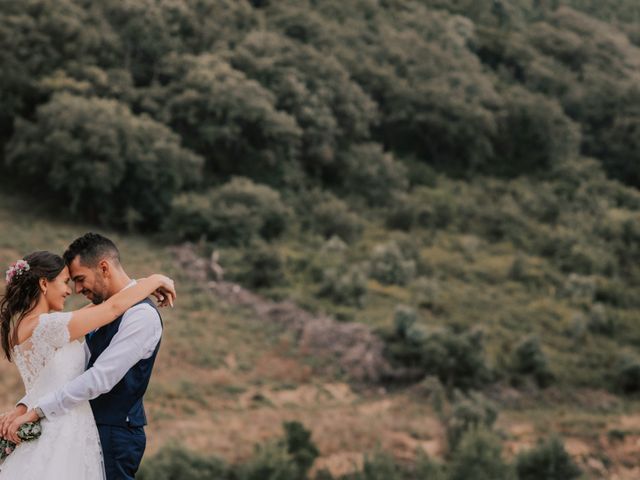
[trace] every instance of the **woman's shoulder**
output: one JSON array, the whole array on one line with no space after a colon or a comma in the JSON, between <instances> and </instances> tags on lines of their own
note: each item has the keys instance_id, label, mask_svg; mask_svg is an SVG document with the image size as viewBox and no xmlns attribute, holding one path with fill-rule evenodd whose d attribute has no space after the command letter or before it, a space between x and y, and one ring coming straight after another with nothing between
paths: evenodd
<instances>
[{"instance_id":1,"label":"woman's shoulder","mask_svg":"<svg viewBox=\"0 0 640 480\"><path fill-rule=\"evenodd\" d=\"M69 341L68 324L73 312L52 312L38 315L33 324L31 332L31 337L32 341L41 338L50 343L55 343L57 347Z\"/></svg>"},{"instance_id":2,"label":"woman's shoulder","mask_svg":"<svg viewBox=\"0 0 640 480\"><path fill-rule=\"evenodd\" d=\"M14 347L22 345L32 337L35 330L38 326L41 320L42 314L35 315L24 317L20 322L18 326L17 333L17 343Z\"/></svg>"}]
</instances>

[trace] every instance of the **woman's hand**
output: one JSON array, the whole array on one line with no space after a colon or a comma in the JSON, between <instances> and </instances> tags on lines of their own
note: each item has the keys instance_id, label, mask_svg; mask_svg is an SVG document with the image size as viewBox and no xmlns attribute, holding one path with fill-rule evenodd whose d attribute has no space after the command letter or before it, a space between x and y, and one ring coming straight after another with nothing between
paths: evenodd
<instances>
[{"instance_id":1,"label":"woman's hand","mask_svg":"<svg viewBox=\"0 0 640 480\"><path fill-rule=\"evenodd\" d=\"M4 438L8 438L7 436L9 429L9 427L14 420L20 416L25 414L28 410L26 406L22 404L20 404L14 408L14 410L5 413L0 416L0 437Z\"/></svg>"},{"instance_id":2,"label":"woman's hand","mask_svg":"<svg viewBox=\"0 0 640 480\"><path fill-rule=\"evenodd\" d=\"M29 410L28 412L20 416L13 420L9 426L5 438L11 441L17 445L22 441L18 435L18 431L21 426L26 423L32 422L36 422L40 418L34 410Z\"/></svg>"},{"instance_id":3,"label":"woman's hand","mask_svg":"<svg viewBox=\"0 0 640 480\"><path fill-rule=\"evenodd\" d=\"M159 301L158 307L162 307L170 306L172 307L177 295L176 293L174 281L169 277L159 274L153 274L150 278L160 286L151 294Z\"/></svg>"}]
</instances>

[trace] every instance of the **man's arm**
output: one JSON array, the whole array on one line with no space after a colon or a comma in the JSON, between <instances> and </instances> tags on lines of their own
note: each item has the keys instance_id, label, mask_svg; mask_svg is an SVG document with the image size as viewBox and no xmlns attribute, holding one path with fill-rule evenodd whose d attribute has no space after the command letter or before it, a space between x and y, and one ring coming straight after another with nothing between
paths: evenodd
<instances>
[{"instance_id":1,"label":"man's arm","mask_svg":"<svg viewBox=\"0 0 640 480\"><path fill-rule=\"evenodd\" d=\"M54 418L64 414L82 402L93 399L111 390L137 362L151 356L161 336L162 329L158 313L150 305L142 304L129 309L124 315L119 330L114 336L109 345L98 358L92 367L57 391L46 395L32 404L39 407L47 418Z\"/></svg>"}]
</instances>

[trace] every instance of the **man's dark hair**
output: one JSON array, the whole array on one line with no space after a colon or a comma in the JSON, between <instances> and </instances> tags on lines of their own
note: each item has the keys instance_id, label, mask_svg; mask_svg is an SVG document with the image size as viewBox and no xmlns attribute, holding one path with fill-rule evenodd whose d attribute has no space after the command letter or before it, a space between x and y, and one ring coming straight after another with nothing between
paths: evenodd
<instances>
[{"instance_id":1,"label":"man's dark hair","mask_svg":"<svg viewBox=\"0 0 640 480\"><path fill-rule=\"evenodd\" d=\"M70 265L73 260L78 256L80 257L80 262L89 267L95 267L100 260L107 258L120 262L120 255L118 249L112 241L105 237L97 233L89 232L78 238L72 242L64 253L63 257L67 265Z\"/></svg>"}]
</instances>

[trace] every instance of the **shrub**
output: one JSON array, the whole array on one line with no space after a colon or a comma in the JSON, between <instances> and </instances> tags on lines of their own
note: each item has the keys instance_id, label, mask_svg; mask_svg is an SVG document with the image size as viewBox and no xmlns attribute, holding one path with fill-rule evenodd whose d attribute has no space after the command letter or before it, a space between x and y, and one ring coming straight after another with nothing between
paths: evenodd
<instances>
[{"instance_id":1,"label":"shrub","mask_svg":"<svg viewBox=\"0 0 640 480\"><path fill-rule=\"evenodd\" d=\"M174 53L163 58L162 85L150 90L157 96L152 100L163 107L158 113L183 139L186 145L206 158L206 170L212 176L221 174L248 176L268 184L298 183L293 178L299 169L298 158L302 132L294 117L279 109L276 104L277 100L273 93L232 66L220 54L206 53L196 56Z\"/></svg>"},{"instance_id":2,"label":"shrub","mask_svg":"<svg viewBox=\"0 0 640 480\"><path fill-rule=\"evenodd\" d=\"M238 468L237 476L238 480L304 480L291 456L283 445L274 442L270 442L265 444L256 445L253 456L245 463Z\"/></svg>"},{"instance_id":3,"label":"shrub","mask_svg":"<svg viewBox=\"0 0 640 480\"><path fill-rule=\"evenodd\" d=\"M579 137L577 126L566 116L558 103L542 95L536 95L519 88L507 94L504 109L498 116L498 126L494 146L497 162L488 165L488 170L493 172L511 176L547 168L562 159L577 154Z\"/></svg>"},{"instance_id":4,"label":"shrub","mask_svg":"<svg viewBox=\"0 0 640 480\"><path fill-rule=\"evenodd\" d=\"M164 447L156 454L142 463L138 476L142 480L208 480L212 478L224 480L233 478L228 468L223 461L213 457L207 457L190 452L179 446L172 445Z\"/></svg>"},{"instance_id":5,"label":"shrub","mask_svg":"<svg viewBox=\"0 0 640 480\"><path fill-rule=\"evenodd\" d=\"M352 212L344 202L333 196L326 196L324 199L314 205L310 213L312 227L314 231L322 235L326 238L337 236L346 242L351 242L357 239L362 233L363 225L356 213Z\"/></svg>"},{"instance_id":6,"label":"shrub","mask_svg":"<svg viewBox=\"0 0 640 480\"><path fill-rule=\"evenodd\" d=\"M499 440L494 434L482 429L473 429L466 433L462 439L458 448L454 453L450 467L449 480L515 480L515 475L512 468L501 459L501 445Z\"/></svg>"},{"instance_id":7,"label":"shrub","mask_svg":"<svg viewBox=\"0 0 640 480\"><path fill-rule=\"evenodd\" d=\"M300 422L294 421L290 422L284 422L283 426L285 433L285 441L288 453L293 456L293 462L297 465L298 469L302 476L306 478L306 474L310 469L319 454L319 451L311 439L311 432L306 429Z\"/></svg>"},{"instance_id":8,"label":"shrub","mask_svg":"<svg viewBox=\"0 0 640 480\"><path fill-rule=\"evenodd\" d=\"M228 270L229 278L237 281L250 288L269 288L282 284L285 278L284 265L284 261L277 248L261 242L254 242L250 246L243 250L242 258L239 265L237 271Z\"/></svg>"},{"instance_id":9,"label":"shrub","mask_svg":"<svg viewBox=\"0 0 640 480\"><path fill-rule=\"evenodd\" d=\"M385 221L386 228L392 229L408 231L412 229L416 224L419 213L419 203L407 195L396 195L392 204L386 212Z\"/></svg>"},{"instance_id":10,"label":"shrub","mask_svg":"<svg viewBox=\"0 0 640 480\"><path fill-rule=\"evenodd\" d=\"M454 387L466 390L482 384L491 379L491 373L485 362L483 334L481 330L474 329L457 333L445 328L425 328L415 324L413 318L400 308L396 313L395 331L382 333L386 343L386 353L392 363L410 369L413 379L420 379L428 375L435 375L451 393Z\"/></svg>"},{"instance_id":11,"label":"shrub","mask_svg":"<svg viewBox=\"0 0 640 480\"><path fill-rule=\"evenodd\" d=\"M593 301L596 291L596 279L591 276L585 276L572 273L566 279L564 283L557 294L561 297L565 297L578 302L585 302L589 303Z\"/></svg>"},{"instance_id":12,"label":"shrub","mask_svg":"<svg viewBox=\"0 0 640 480\"><path fill-rule=\"evenodd\" d=\"M414 302L420 307L428 309L436 313L441 311L444 308L440 299L441 291L438 281L432 278L424 277L418 277L411 288Z\"/></svg>"},{"instance_id":13,"label":"shrub","mask_svg":"<svg viewBox=\"0 0 640 480\"><path fill-rule=\"evenodd\" d=\"M465 390L479 386L491 380L491 374L484 357L484 335L481 329L472 329L458 333L444 329L438 329L431 332L423 342L422 353L422 363L426 373L436 375L450 391L454 387Z\"/></svg>"},{"instance_id":14,"label":"shrub","mask_svg":"<svg viewBox=\"0 0 640 480\"><path fill-rule=\"evenodd\" d=\"M460 396L454 401L451 413L447 421L447 438L450 451L455 451L466 433L480 428L491 429L497 418L497 411L494 405L481 394L476 392L472 392L467 396Z\"/></svg>"},{"instance_id":15,"label":"shrub","mask_svg":"<svg viewBox=\"0 0 640 480\"><path fill-rule=\"evenodd\" d=\"M164 227L165 231L176 240L195 240L201 237L223 244L238 245L246 245L255 238L260 237L266 240L274 239L283 233L291 214L290 209L284 205L278 192L264 185L257 184L248 179L238 177L221 186L204 193L193 193L185 194L175 199L171 213Z\"/></svg>"},{"instance_id":16,"label":"shrub","mask_svg":"<svg viewBox=\"0 0 640 480\"><path fill-rule=\"evenodd\" d=\"M135 116L127 106L117 101L94 98L84 98L62 93L53 96L49 102L39 107L33 123L23 120L17 121L13 140L7 145L6 160L19 175L34 180L62 206L88 220L121 227L155 230L169 209L173 198L180 191L197 183L203 162L201 158L180 146L180 138L168 128L146 116Z\"/></svg>"},{"instance_id":17,"label":"shrub","mask_svg":"<svg viewBox=\"0 0 640 480\"><path fill-rule=\"evenodd\" d=\"M516 465L518 480L537 480L541 479L550 480L569 480L581 477L581 472L564 448L562 441L558 437L553 437L547 442L542 442L532 449L521 453L517 456Z\"/></svg>"},{"instance_id":18,"label":"shrub","mask_svg":"<svg viewBox=\"0 0 640 480\"><path fill-rule=\"evenodd\" d=\"M625 394L631 394L640 392L640 360L634 357L626 355L621 359L614 373L614 388L618 391Z\"/></svg>"},{"instance_id":19,"label":"shrub","mask_svg":"<svg viewBox=\"0 0 640 480\"><path fill-rule=\"evenodd\" d=\"M275 442L271 442L261 445L257 445L254 456L245 464L239 467L238 480L306 480L308 472L319 453L315 445L312 441L310 433L300 422L293 422L284 422L283 426L285 433L285 437Z\"/></svg>"},{"instance_id":20,"label":"shrub","mask_svg":"<svg viewBox=\"0 0 640 480\"><path fill-rule=\"evenodd\" d=\"M588 314L588 321L587 325L589 330L594 333L611 336L614 332L615 326L613 319L606 309L604 305L599 303L590 306Z\"/></svg>"},{"instance_id":21,"label":"shrub","mask_svg":"<svg viewBox=\"0 0 640 480\"><path fill-rule=\"evenodd\" d=\"M366 456L364 462L362 471L356 473L352 478L352 480L403 480L406 478L401 468L394 459L394 458L387 454L379 452L374 455Z\"/></svg>"},{"instance_id":22,"label":"shrub","mask_svg":"<svg viewBox=\"0 0 640 480\"><path fill-rule=\"evenodd\" d=\"M356 265L352 266L341 266L329 268L324 271L318 295L322 297L326 297L338 304L356 306L362 306L363 299L367 291L367 278L362 268Z\"/></svg>"},{"instance_id":23,"label":"shrub","mask_svg":"<svg viewBox=\"0 0 640 480\"><path fill-rule=\"evenodd\" d=\"M415 274L416 268L415 260L406 259L397 243L392 241L386 244L381 244L376 246L373 251L370 266L370 273L371 277L384 284L393 284L404 285L410 281Z\"/></svg>"},{"instance_id":24,"label":"shrub","mask_svg":"<svg viewBox=\"0 0 640 480\"><path fill-rule=\"evenodd\" d=\"M396 335L400 338L410 338L414 329L415 323L417 319L417 312L412 308L405 305L396 305L394 312L394 330Z\"/></svg>"},{"instance_id":25,"label":"shrub","mask_svg":"<svg viewBox=\"0 0 640 480\"><path fill-rule=\"evenodd\" d=\"M369 143L352 146L345 154L342 160L344 170L343 178L345 193L357 195L365 199L369 205L384 205L389 204L395 192L404 191L408 188L407 171L405 166L400 162L394 159L390 153L384 152L381 145Z\"/></svg>"},{"instance_id":26,"label":"shrub","mask_svg":"<svg viewBox=\"0 0 640 480\"><path fill-rule=\"evenodd\" d=\"M513 354L512 369L517 375L529 375L533 377L537 384L541 387L547 387L553 380L553 375L549 368L547 359L540 345L539 339L533 335L522 340L516 347ZM519 381L515 377L513 381Z\"/></svg>"}]
</instances>

